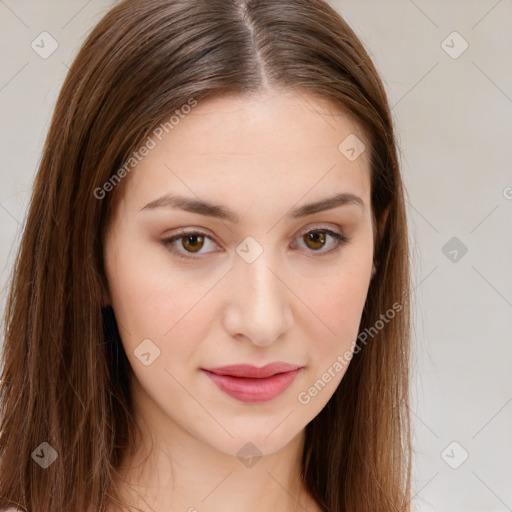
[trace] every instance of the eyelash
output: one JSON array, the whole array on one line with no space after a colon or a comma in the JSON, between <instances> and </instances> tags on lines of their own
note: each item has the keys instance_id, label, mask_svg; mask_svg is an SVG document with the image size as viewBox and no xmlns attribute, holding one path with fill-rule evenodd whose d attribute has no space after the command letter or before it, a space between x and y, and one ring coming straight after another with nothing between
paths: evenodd
<instances>
[{"instance_id":1,"label":"eyelash","mask_svg":"<svg viewBox=\"0 0 512 512\"><path fill-rule=\"evenodd\" d=\"M349 242L350 238L335 231L325 228L317 228L306 231L299 236L299 238L310 233L324 233L332 237L335 241L335 247L327 251L316 250L311 250L307 252L317 253L321 255L331 254L340 250L342 246ZM181 252L174 247L174 242L186 236L199 235L199 236L213 240L208 234L200 231L191 231L183 231L169 238L162 240L163 245L172 253L175 254L178 258L192 260L200 258L197 256L185 256L183 252ZM191 255L195 253L187 253Z\"/></svg>"}]
</instances>

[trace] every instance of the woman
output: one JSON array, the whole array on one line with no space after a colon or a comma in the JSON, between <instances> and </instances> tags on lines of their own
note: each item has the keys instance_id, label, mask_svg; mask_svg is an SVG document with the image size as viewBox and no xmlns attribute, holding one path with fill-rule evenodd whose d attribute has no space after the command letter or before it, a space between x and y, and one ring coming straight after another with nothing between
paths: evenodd
<instances>
[{"instance_id":1,"label":"woman","mask_svg":"<svg viewBox=\"0 0 512 512\"><path fill-rule=\"evenodd\" d=\"M409 315L409 266L404 198L390 113L383 85L365 49L338 13L321 0L298 0L125 0L113 8L92 31L73 63L58 100L37 177L8 301L1 387L0 506L44 512L67 511L173 510L387 511L410 511L410 442L408 404Z\"/></svg>"}]
</instances>

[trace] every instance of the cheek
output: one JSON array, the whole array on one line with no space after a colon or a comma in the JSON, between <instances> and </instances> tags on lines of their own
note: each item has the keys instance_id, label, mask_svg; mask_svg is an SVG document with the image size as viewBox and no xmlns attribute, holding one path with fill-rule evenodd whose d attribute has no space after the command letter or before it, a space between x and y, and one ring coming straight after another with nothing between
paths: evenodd
<instances>
[{"instance_id":1,"label":"cheek","mask_svg":"<svg viewBox=\"0 0 512 512\"><path fill-rule=\"evenodd\" d=\"M199 319L197 315L205 312L199 306L205 290L191 283L186 274L158 270L162 267L161 262L149 258L148 254L143 256L135 250L113 255L110 261L112 264L107 271L113 307L125 350L131 360L134 351L143 340L148 339L154 343L160 352L158 363L168 365L171 361L170 353L175 355L177 351L193 351L193 344L189 341L200 338L202 330L207 323L205 318ZM182 357L188 357L185 352Z\"/></svg>"},{"instance_id":2,"label":"cheek","mask_svg":"<svg viewBox=\"0 0 512 512\"><path fill-rule=\"evenodd\" d=\"M362 266L345 271L339 271L328 280L323 281L319 286L309 290L307 305L315 313L318 318L312 321L310 329L313 329L312 335L318 341L316 345L318 349L316 353L323 359L328 358L336 358L337 354L350 348L357 336L361 318L368 291L369 281L368 270Z\"/></svg>"},{"instance_id":3,"label":"cheek","mask_svg":"<svg viewBox=\"0 0 512 512\"><path fill-rule=\"evenodd\" d=\"M307 304L316 314L317 318L308 317L310 321L302 323L302 328L308 331L310 364L310 369L303 386L297 397L300 404L307 405L310 414L318 414L328 401L339 385L351 361L369 285L369 273L366 265L357 265L351 266L347 265L338 271L331 273L331 278L322 280L320 285L311 288ZM365 257L358 261L368 261Z\"/></svg>"}]
</instances>

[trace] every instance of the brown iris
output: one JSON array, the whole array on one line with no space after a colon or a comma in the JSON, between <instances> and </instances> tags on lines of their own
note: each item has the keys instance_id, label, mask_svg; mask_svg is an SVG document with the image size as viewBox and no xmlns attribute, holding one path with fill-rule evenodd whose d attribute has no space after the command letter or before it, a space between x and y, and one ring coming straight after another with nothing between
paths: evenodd
<instances>
[{"instance_id":1,"label":"brown iris","mask_svg":"<svg viewBox=\"0 0 512 512\"><path fill-rule=\"evenodd\" d=\"M317 231L319 232L311 232L306 234L303 238L308 246L312 249L318 249L322 248L325 243L325 233L323 232ZM309 242L314 245L308 245L308 241Z\"/></svg>"},{"instance_id":2,"label":"brown iris","mask_svg":"<svg viewBox=\"0 0 512 512\"><path fill-rule=\"evenodd\" d=\"M183 246L187 251L192 252L197 252L203 248L204 242L204 237L200 235L193 234L187 235L182 237L182 242Z\"/></svg>"},{"instance_id":3,"label":"brown iris","mask_svg":"<svg viewBox=\"0 0 512 512\"><path fill-rule=\"evenodd\" d=\"M200 251L204 245L204 236L197 234L189 234L181 237L183 247L188 252L194 253ZM317 250L322 248L326 242L326 234L321 231L313 231L304 235L303 238L306 244L310 249Z\"/></svg>"}]
</instances>

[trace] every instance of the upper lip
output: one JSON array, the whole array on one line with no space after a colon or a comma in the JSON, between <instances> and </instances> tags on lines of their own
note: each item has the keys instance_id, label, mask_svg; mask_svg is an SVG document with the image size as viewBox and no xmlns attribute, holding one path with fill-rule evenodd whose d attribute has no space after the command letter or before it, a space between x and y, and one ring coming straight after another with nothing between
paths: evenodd
<instances>
[{"instance_id":1,"label":"upper lip","mask_svg":"<svg viewBox=\"0 0 512 512\"><path fill-rule=\"evenodd\" d=\"M265 378L280 373L291 372L302 367L299 365L282 362L273 362L261 367L256 367L252 365L244 364L238 364L226 366L210 368L204 368L202 369L219 375L224 375L236 377L259 378Z\"/></svg>"}]
</instances>

